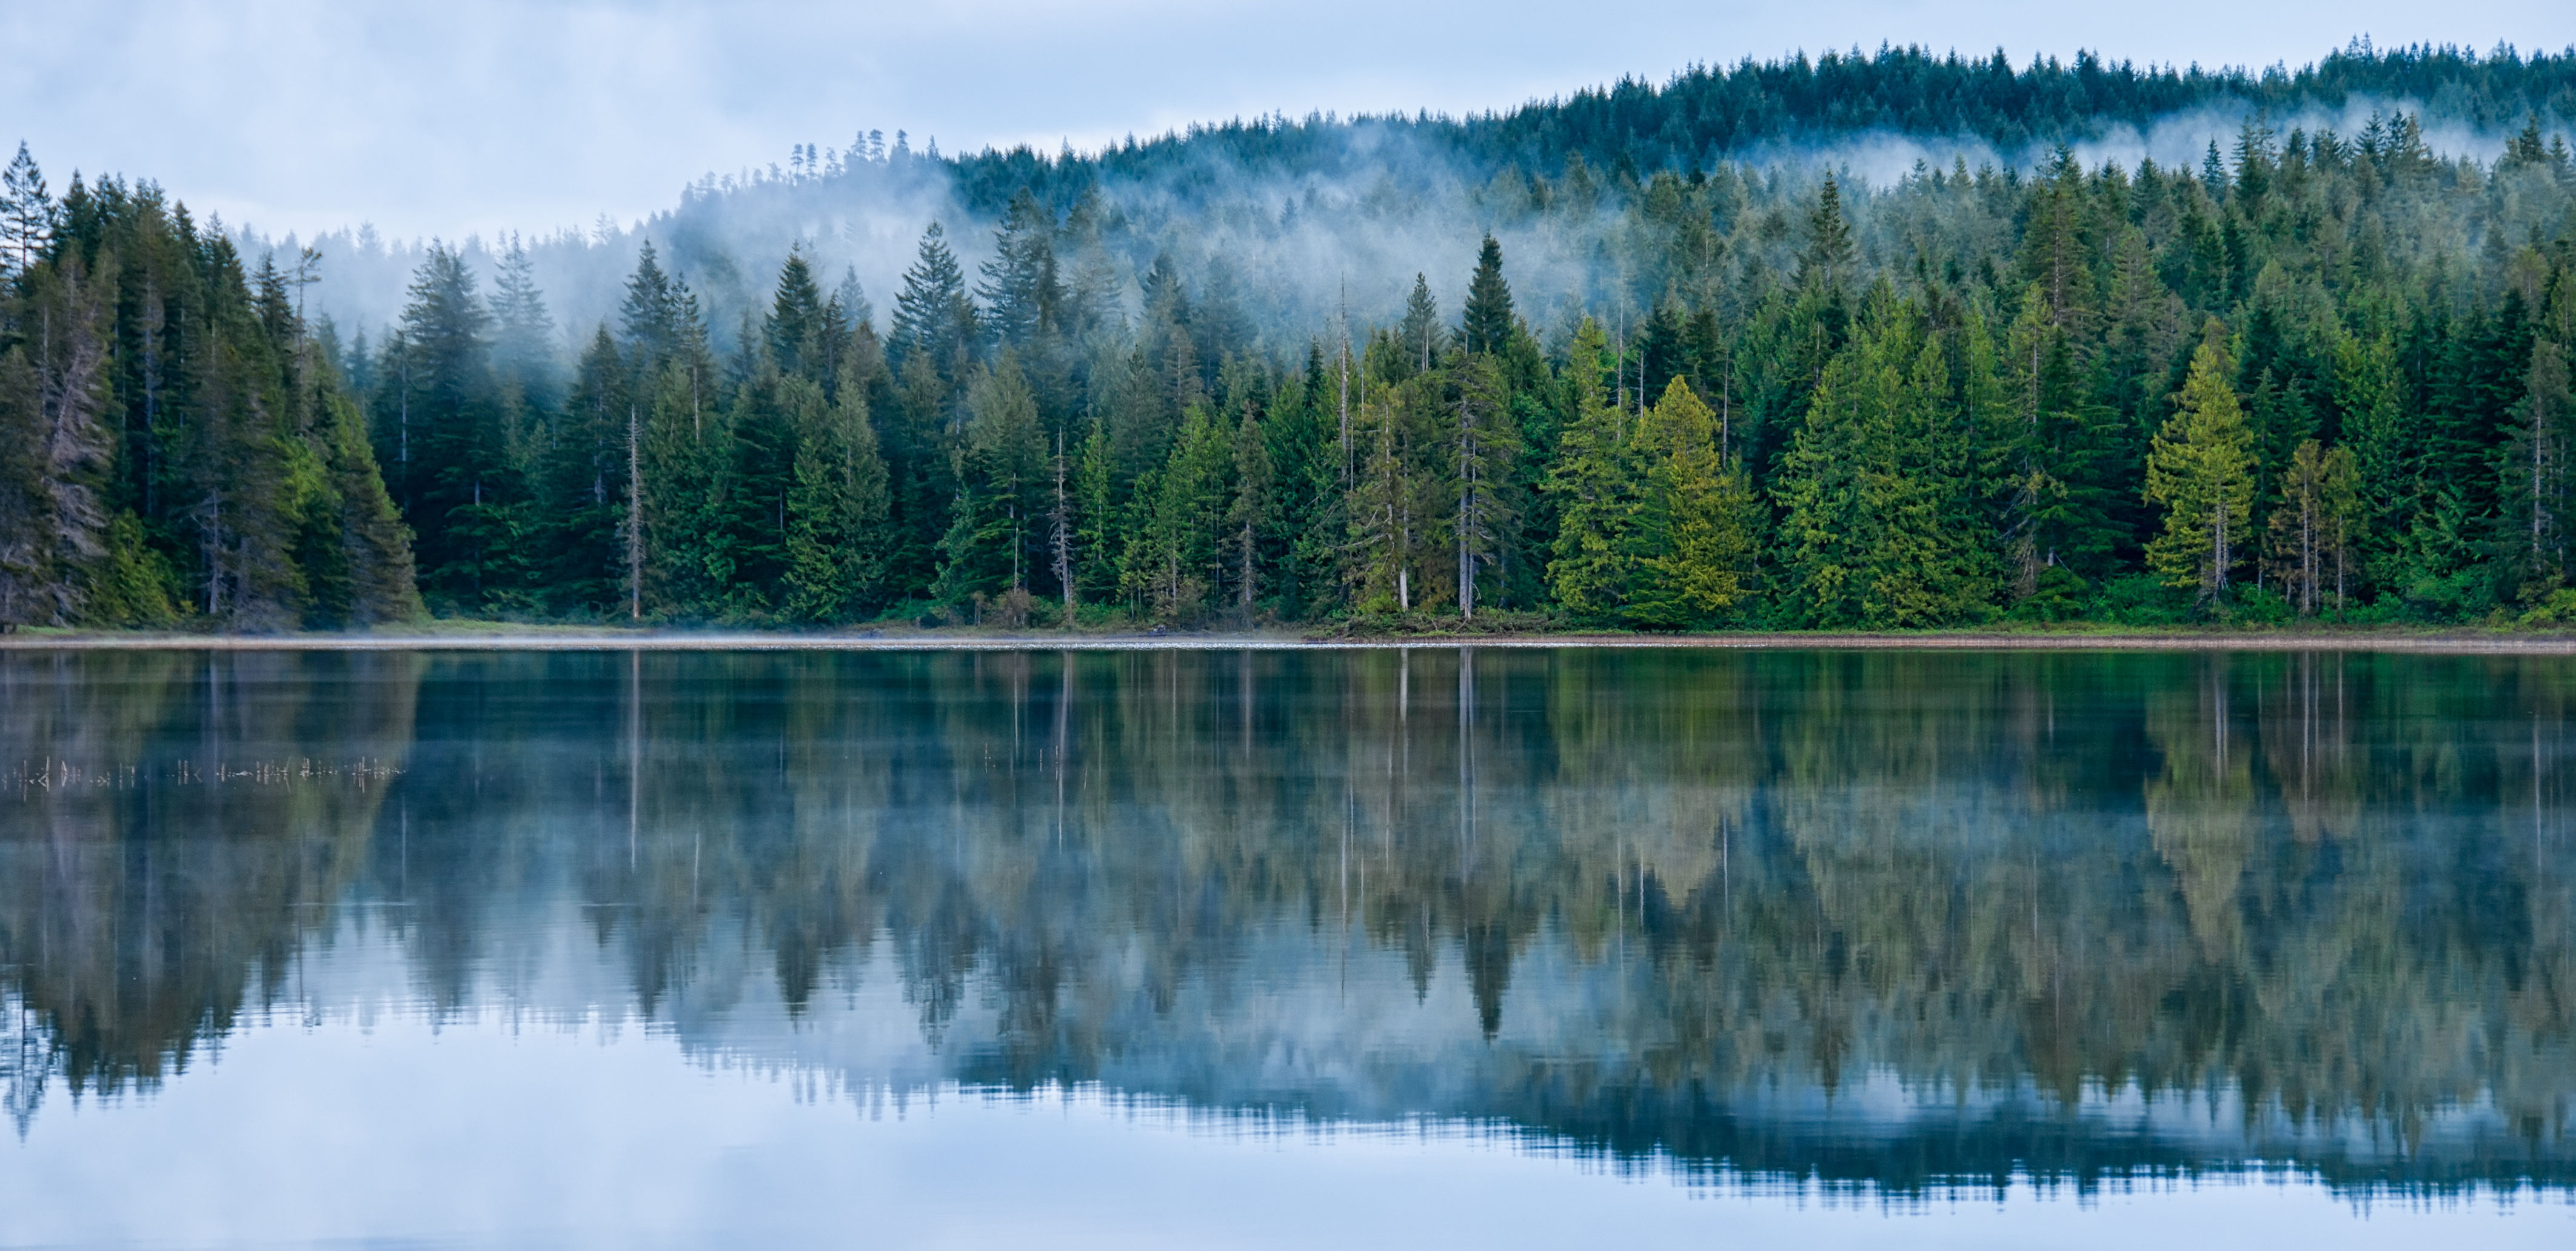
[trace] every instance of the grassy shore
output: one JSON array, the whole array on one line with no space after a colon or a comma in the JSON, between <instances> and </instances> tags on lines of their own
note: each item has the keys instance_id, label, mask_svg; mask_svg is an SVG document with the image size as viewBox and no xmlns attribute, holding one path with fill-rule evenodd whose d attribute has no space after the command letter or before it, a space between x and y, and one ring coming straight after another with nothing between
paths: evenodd
<instances>
[{"instance_id":1,"label":"grassy shore","mask_svg":"<svg viewBox=\"0 0 2576 1251\"><path fill-rule=\"evenodd\" d=\"M1438 631L1322 633L1292 629L1181 631L882 627L810 632L549 625L465 620L441 620L366 631L259 635L36 628L0 635L0 650L695 650L972 650L1331 649L1424 646L1768 649L2313 651L2576 655L2576 631L2527 631L2476 627L2226 628L2066 626L1907 632L1723 632L1656 634L1548 631L1499 633Z\"/></svg>"}]
</instances>

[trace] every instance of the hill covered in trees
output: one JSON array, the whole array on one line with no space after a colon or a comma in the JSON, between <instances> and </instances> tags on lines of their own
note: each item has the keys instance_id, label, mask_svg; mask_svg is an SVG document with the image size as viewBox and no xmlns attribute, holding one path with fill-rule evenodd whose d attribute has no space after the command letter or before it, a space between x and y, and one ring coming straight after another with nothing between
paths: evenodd
<instances>
[{"instance_id":1,"label":"hill covered in trees","mask_svg":"<svg viewBox=\"0 0 2576 1251\"><path fill-rule=\"evenodd\" d=\"M220 231L203 230L150 183L75 182L58 204L23 144L6 172L0 267L0 623L166 626L188 621L247 630L358 625L419 616L408 532L384 489L371 453L365 414L300 316L296 276L265 257L253 269Z\"/></svg>"},{"instance_id":2,"label":"hill covered in trees","mask_svg":"<svg viewBox=\"0 0 2576 1251\"><path fill-rule=\"evenodd\" d=\"M297 496L288 580L243 622L371 619L400 599L333 589L398 563L364 502L352 404L392 505L416 535L420 591L442 613L824 626L892 616L1006 623L1491 618L1647 628L1948 626L1995 620L2553 619L2569 614L2568 349L2576 340L2576 169L2561 133L2576 114L2576 58L2353 48L2299 71L2209 72L1937 58L1909 50L1695 72L1486 117L1242 122L1078 156L993 151L954 159L865 135L845 151L799 147L788 171L704 182L640 230L420 251L392 325L306 328L294 305L309 264L248 274L220 230L199 234L147 184L74 182L12 273L18 354L46 280L167 235L235 291L281 389L254 407L349 484ZM132 432L212 427L163 416L142 297L118 297L104 411L123 413L99 487L129 552L170 601L232 614L214 506L154 486L189 461ZM1831 145L1892 134L1983 144L1872 182ZM2173 136L2224 114L2230 133L2177 161Z\"/></svg>"}]
</instances>

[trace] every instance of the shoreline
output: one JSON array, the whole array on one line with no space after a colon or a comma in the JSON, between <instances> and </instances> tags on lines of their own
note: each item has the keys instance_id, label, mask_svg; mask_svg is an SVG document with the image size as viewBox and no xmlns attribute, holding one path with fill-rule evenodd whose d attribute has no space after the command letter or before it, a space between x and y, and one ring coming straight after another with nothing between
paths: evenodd
<instances>
[{"instance_id":1,"label":"shoreline","mask_svg":"<svg viewBox=\"0 0 2576 1251\"><path fill-rule=\"evenodd\" d=\"M512 627L508 629L329 634L211 635L103 631L0 635L0 652L97 651L644 651L671 652L768 651L1315 651L1426 648L1709 650L2102 651L2367 652L2457 655L2576 655L2576 632L2524 636L2468 631L2349 631L2076 633L1963 631L1910 634L1765 632L1659 635L1592 634L1396 635L1320 639L1287 631L1219 633L982 633L921 631L808 634Z\"/></svg>"}]
</instances>

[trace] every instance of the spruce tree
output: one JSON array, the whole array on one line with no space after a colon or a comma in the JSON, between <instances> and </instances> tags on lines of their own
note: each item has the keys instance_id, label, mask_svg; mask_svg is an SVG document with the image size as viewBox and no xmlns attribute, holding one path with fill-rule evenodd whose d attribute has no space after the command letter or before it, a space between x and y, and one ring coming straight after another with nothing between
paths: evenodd
<instances>
[{"instance_id":1,"label":"spruce tree","mask_svg":"<svg viewBox=\"0 0 2576 1251\"><path fill-rule=\"evenodd\" d=\"M1737 608L1750 594L1758 539L1750 485L1739 466L1724 464L1717 449L1714 415L1683 380L1676 377L1638 427L1639 450L1649 469L1638 547L1644 553L1637 593L1623 609L1628 621L1649 628L1673 629L1708 623Z\"/></svg>"},{"instance_id":2,"label":"spruce tree","mask_svg":"<svg viewBox=\"0 0 2576 1251\"><path fill-rule=\"evenodd\" d=\"M1053 244L1056 223L1027 187L1022 187L1011 199L996 230L994 256L980 267L981 280L976 293L986 311L986 324L998 345L1026 352L1042 333L1055 329L1064 295L1058 276Z\"/></svg>"},{"instance_id":3,"label":"spruce tree","mask_svg":"<svg viewBox=\"0 0 2576 1251\"><path fill-rule=\"evenodd\" d=\"M1807 223L1807 242L1799 254L1799 265L1795 281L1799 287L1836 291L1846 285L1858 256L1845 213L1837 180L1830 172L1825 177Z\"/></svg>"},{"instance_id":4,"label":"spruce tree","mask_svg":"<svg viewBox=\"0 0 2576 1251\"><path fill-rule=\"evenodd\" d=\"M0 277L27 275L51 242L59 214L40 169L23 139L13 159L0 174L0 267Z\"/></svg>"},{"instance_id":5,"label":"spruce tree","mask_svg":"<svg viewBox=\"0 0 2576 1251\"><path fill-rule=\"evenodd\" d=\"M762 341L777 369L784 375L804 378L821 386L831 381L839 371L842 342L848 333L837 305L826 301L800 248L792 249L779 277L770 312L762 324Z\"/></svg>"},{"instance_id":6,"label":"spruce tree","mask_svg":"<svg viewBox=\"0 0 2576 1251\"><path fill-rule=\"evenodd\" d=\"M1425 274L1417 273L1412 289L1408 295L1405 314L1398 330L1398 338L1404 359L1412 372L1428 372L1438 361L1445 336L1440 325L1437 303L1429 288Z\"/></svg>"},{"instance_id":7,"label":"spruce tree","mask_svg":"<svg viewBox=\"0 0 2576 1251\"><path fill-rule=\"evenodd\" d=\"M917 358L928 363L945 387L963 386L981 329L960 266L945 240L944 226L935 221L925 230L914 265L905 272L887 345L895 368L901 369Z\"/></svg>"},{"instance_id":8,"label":"spruce tree","mask_svg":"<svg viewBox=\"0 0 2576 1251\"><path fill-rule=\"evenodd\" d=\"M2195 351L2175 414L2154 439L2148 463L2145 497L2166 508L2163 529L2147 546L2148 566L2170 586L2193 589L2201 602L2222 600L2252 538L2253 450L2241 403L2227 380L2231 364L2215 342L2206 342Z\"/></svg>"},{"instance_id":9,"label":"spruce tree","mask_svg":"<svg viewBox=\"0 0 2576 1251\"><path fill-rule=\"evenodd\" d=\"M836 404L814 413L814 420L800 431L792 490L788 500L787 558L782 598L789 618L797 621L828 624L856 619L882 602L890 493L887 473L867 413L862 390L845 381Z\"/></svg>"},{"instance_id":10,"label":"spruce tree","mask_svg":"<svg viewBox=\"0 0 2576 1251\"><path fill-rule=\"evenodd\" d=\"M1490 232L1481 241L1477 266L1471 279L1461 327L1461 350L1471 354L1501 353L1510 342L1516 327L1511 293L1502 273L1501 248Z\"/></svg>"},{"instance_id":11,"label":"spruce tree","mask_svg":"<svg viewBox=\"0 0 2576 1251\"><path fill-rule=\"evenodd\" d=\"M400 475L406 513L416 529L423 590L446 602L479 607L493 580L485 576L510 538L501 509L510 501L500 409L488 338L492 317L475 290L477 283L459 251L434 243L411 285L403 317L402 408L408 434Z\"/></svg>"},{"instance_id":12,"label":"spruce tree","mask_svg":"<svg viewBox=\"0 0 2576 1251\"><path fill-rule=\"evenodd\" d=\"M2510 518L2527 599L2537 599L2565 582L2570 564L2571 493L2570 456L2576 452L2576 388L2571 388L2568 354L2555 341L2536 339L2525 376L2525 393L2514 407L2515 425L2503 463L2504 481L2500 496L2510 504Z\"/></svg>"},{"instance_id":13,"label":"spruce tree","mask_svg":"<svg viewBox=\"0 0 2576 1251\"><path fill-rule=\"evenodd\" d=\"M496 269L491 304L494 368L505 383L518 389L523 402L540 415L554 411L557 370L554 322L534 277L534 260L514 233Z\"/></svg>"},{"instance_id":14,"label":"spruce tree","mask_svg":"<svg viewBox=\"0 0 2576 1251\"><path fill-rule=\"evenodd\" d=\"M1234 435L1232 450L1234 492L1226 514L1227 545L1232 550L1236 581L1237 608L1249 619L1259 590L1265 547L1277 508L1276 478L1265 435L1251 405L1246 404Z\"/></svg>"},{"instance_id":15,"label":"spruce tree","mask_svg":"<svg viewBox=\"0 0 2576 1251\"><path fill-rule=\"evenodd\" d=\"M1446 475L1454 501L1450 535L1456 555L1455 597L1462 616L1471 619L1479 601L1478 580L1482 572L1498 564L1505 555L1516 513L1512 475L1519 453L1518 426L1512 419L1509 393L1500 363L1488 355L1473 355L1455 364L1449 374L1456 397L1443 405L1453 419L1446 440L1454 451Z\"/></svg>"},{"instance_id":16,"label":"spruce tree","mask_svg":"<svg viewBox=\"0 0 2576 1251\"><path fill-rule=\"evenodd\" d=\"M1623 436L1621 418L1604 397L1600 382L1606 339L1598 324L1588 319L1576 330L1565 375L1575 415L1563 431L1545 489L1556 504L1559 521L1547 570L1548 585L1558 604L1581 620L1603 622L1621 619L1634 592L1638 573L1634 532L1642 506L1639 464Z\"/></svg>"},{"instance_id":17,"label":"spruce tree","mask_svg":"<svg viewBox=\"0 0 2576 1251\"><path fill-rule=\"evenodd\" d=\"M949 605L962 605L976 596L1026 589L1036 527L1046 505L1045 442L1034 397L1012 353L1004 353L991 369L979 370L967 391L968 425L957 458L958 493L949 530L943 539L938 598Z\"/></svg>"}]
</instances>

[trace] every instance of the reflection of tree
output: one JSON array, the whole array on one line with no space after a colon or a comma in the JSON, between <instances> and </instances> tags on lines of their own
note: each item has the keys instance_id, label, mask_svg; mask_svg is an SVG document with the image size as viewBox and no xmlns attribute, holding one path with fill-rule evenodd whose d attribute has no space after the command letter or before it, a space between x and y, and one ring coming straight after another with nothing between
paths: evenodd
<instances>
[{"instance_id":1,"label":"reflection of tree","mask_svg":"<svg viewBox=\"0 0 2576 1251\"><path fill-rule=\"evenodd\" d=\"M288 996L300 946L364 865L375 815L391 779L405 764L418 659L394 654L308 657L218 652L0 656L0 758L16 770L0 810L0 963L62 1073L75 1091L152 1084L185 1065L196 1042L226 1032L244 1007Z\"/></svg>"},{"instance_id":2,"label":"reflection of tree","mask_svg":"<svg viewBox=\"0 0 2576 1251\"><path fill-rule=\"evenodd\" d=\"M182 866L156 852L183 812L169 798L112 820L48 800L11 810L0 854L35 863L59 819L93 853L58 876L98 898L81 909L8 896L0 940L21 961L32 917L131 927L153 891L231 892L190 914L229 931L161 1018L91 1026L99 1048L161 1055L212 1029L294 954L294 904L360 895L405 901L401 934L425 999L460 1007L522 975L534 909L575 906L645 1014L714 1011L747 991L723 952L754 951L791 1017L811 1014L880 950L956 1075L1006 1085L1115 1078L1175 1098L1398 1113L1433 1079L1461 1084L1445 1112L1494 1117L1608 1146L1867 1174L2190 1166L2178 1149L2101 1138L2067 1117L2087 1092L2231 1090L2298 1123L2413 1136L2439 1111L2492 1099L2527 1144L2459 1166L2471 1177L2570 1176L2562 1144L2571 1091L2570 931L2557 733L2573 682L2546 662L2363 657L1416 650L1348 653L547 654L419 660L418 741L367 842L357 809L225 816L224 835L258 854ZM1335 1062L1344 1086L1247 1078L1280 978L1375 951L1410 972L1418 995L1452 975L1473 1007L1468 1067L1405 1077L1367 1054ZM1763 1091L1838 1091L1887 1077L1970 1104L2033 1088L2049 1102L1949 1140L1828 1140L1742 1103ZM139 707L219 743L196 661L134 657L138 678L112 689L42 678L48 698ZM11 730L34 756L139 760L144 749L85 745L86 713ZM101 976L50 954L26 975L30 1003L72 1003L58 984ZM333 730L303 713L318 741L359 742L378 723Z\"/></svg>"},{"instance_id":3,"label":"reflection of tree","mask_svg":"<svg viewBox=\"0 0 2576 1251\"><path fill-rule=\"evenodd\" d=\"M2158 692L2148 697L2147 734L2162 756L2162 772L2145 785L2145 812L2155 849L2174 873L2193 934L2208 961L2231 962L2241 942L2238 892L2257 834L2249 744L2229 745L2231 715L2225 656L2220 656L2199 679L2197 689Z\"/></svg>"}]
</instances>

